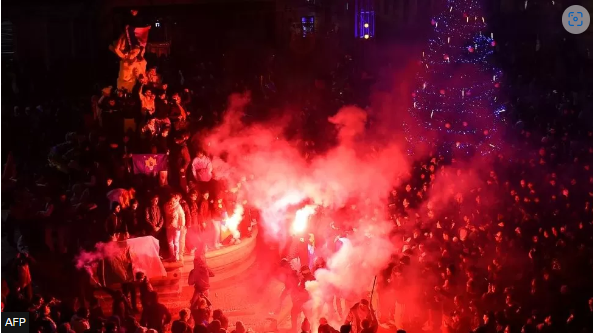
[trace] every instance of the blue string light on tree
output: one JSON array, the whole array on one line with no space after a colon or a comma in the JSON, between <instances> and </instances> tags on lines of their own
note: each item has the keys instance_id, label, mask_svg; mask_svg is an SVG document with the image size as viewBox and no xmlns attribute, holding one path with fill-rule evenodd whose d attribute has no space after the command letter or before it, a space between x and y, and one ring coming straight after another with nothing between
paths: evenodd
<instances>
[{"instance_id":1,"label":"blue string light on tree","mask_svg":"<svg viewBox=\"0 0 593 333\"><path fill-rule=\"evenodd\" d=\"M487 25L479 3L471 0L448 0L446 9L430 21L435 33L428 41L427 50L423 52L417 77L417 83L412 94L413 104L409 111L413 121L405 126L409 143L428 142L425 134L415 134L419 132L436 132L438 136L438 147L446 152L470 155L474 153L487 154L500 148L498 129L503 120L502 114L505 110L501 103L500 92L502 73L491 61L496 45L493 34L485 36Z\"/></svg>"}]
</instances>

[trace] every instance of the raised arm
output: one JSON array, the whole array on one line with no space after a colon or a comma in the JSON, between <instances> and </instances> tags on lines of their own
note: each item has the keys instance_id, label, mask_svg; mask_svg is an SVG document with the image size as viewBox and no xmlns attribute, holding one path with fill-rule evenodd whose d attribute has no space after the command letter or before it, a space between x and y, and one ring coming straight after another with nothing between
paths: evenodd
<instances>
[{"instance_id":1,"label":"raised arm","mask_svg":"<svg viewBox=\"0 0 593 333\"><path fill-rule=\"evenodd\" d=\"M124 49L125 38L120 37L117 44L114 49L114 51L121 59L125 58L125 54L122 51L123 47Z\"/></svg>"},{"instance_id":2,"label":"raised arm","mask_svg":"<svg viewBox=\"0 0 593 333\"><path fill-rule=\"evenodd\" d=\"M143 104L145 99L146 98L143 93L144 83L141 83L140 90L139 88L138 94L140 99Z\"/></svg>"},{"instance_id":3,"label":"raised arm","mask_svg":"<svg viewBox=\"0 0 593 333\"><path fill-rule=\"evenodd\" d=\"M125 57L125 54L118 48L120 47L116 47L115 49L114 47L114 52L122 59L126 58Z\"/></svg>"}]
</instances>

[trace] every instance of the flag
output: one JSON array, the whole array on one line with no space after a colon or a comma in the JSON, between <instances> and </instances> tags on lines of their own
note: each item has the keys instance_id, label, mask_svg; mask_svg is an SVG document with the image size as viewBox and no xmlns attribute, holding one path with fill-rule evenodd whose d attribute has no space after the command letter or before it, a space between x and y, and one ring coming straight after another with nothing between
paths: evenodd
<instances>
[{"instance_id":1,"label":"flag","mask_svg":"<svg viewBox=\"0 0 593 333\"><path fill-rule=\"evenodd\" d=\"M148 39L148 37L151 26L143 27L136 27L128 26L126 30L126 34L127 36L128 42L131 47L136 46L140 46L145 49Z\"/></svg>"},{"instance_id":2,"label":"flag","mask_svg":"<svg viewBox=\"0 0 593 333\"><path fill-rule=\"evenodd\" d=\"M132 154L133 170L136 175L137 174L141 173L150 175L154 175L162 171L167 171L168 160L167 155L163 154Z\"/></svg>"}]
</instances>

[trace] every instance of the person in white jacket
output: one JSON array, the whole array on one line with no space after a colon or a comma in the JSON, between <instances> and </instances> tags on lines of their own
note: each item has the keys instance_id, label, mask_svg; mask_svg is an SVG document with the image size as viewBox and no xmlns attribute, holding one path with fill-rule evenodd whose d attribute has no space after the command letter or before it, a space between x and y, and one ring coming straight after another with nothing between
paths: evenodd
<instances>
[{"instance_id":1,"label":"person in white jacket","mask_svg":"<svg viewBox=\"0 0 593 333\"><path fill-rule=\"evenodd\" d=\"M164 212L165 214L166 234L171 256L178 262L180 259L180 238L182 229L185 228L185 215L182 207L180 204L181 195L175 193L165 206Z\"/></svg>"},{"instance_id":2,"label":"person in white jacket","mask_svg":"<svg viewBox=\"0 0 593 333\"><path fill-rule=\"evenodd\" d=\"M191 166L193 177L197 181L198 185L198 190L203 193L206 192L211 192L211 185L213 168L211 159L202 151L199 151L197 155L193 160Z\"/></svg>"}]
</instances>

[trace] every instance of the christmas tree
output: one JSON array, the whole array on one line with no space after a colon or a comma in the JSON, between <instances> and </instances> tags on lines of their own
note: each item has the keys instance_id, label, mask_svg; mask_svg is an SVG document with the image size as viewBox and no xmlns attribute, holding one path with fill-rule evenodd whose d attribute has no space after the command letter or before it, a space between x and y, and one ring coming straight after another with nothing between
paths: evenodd
<instances>
[{"instance_id":1,"label":"christmas tree","mask_svg":"<svg viewBox=\"0 0 593 333\"><path fill-rule=\"evenodd\" d=\"M505 110L499 96L501 84L502 72L493 65L492 60L496 44L493 34L487 32L487 24L479 3L474 0L448 0L446 9L431 21L434 31L433 37L429 40L427 48L422 54L416 85L412 94L414 104L409 108L413 120L406 126L408 139L414 146L422 142L436 145L440 153L458 155L487 154L498 149L500 145L499 126L502 120L502 114Z\"/></svg>"}]
</instances>

